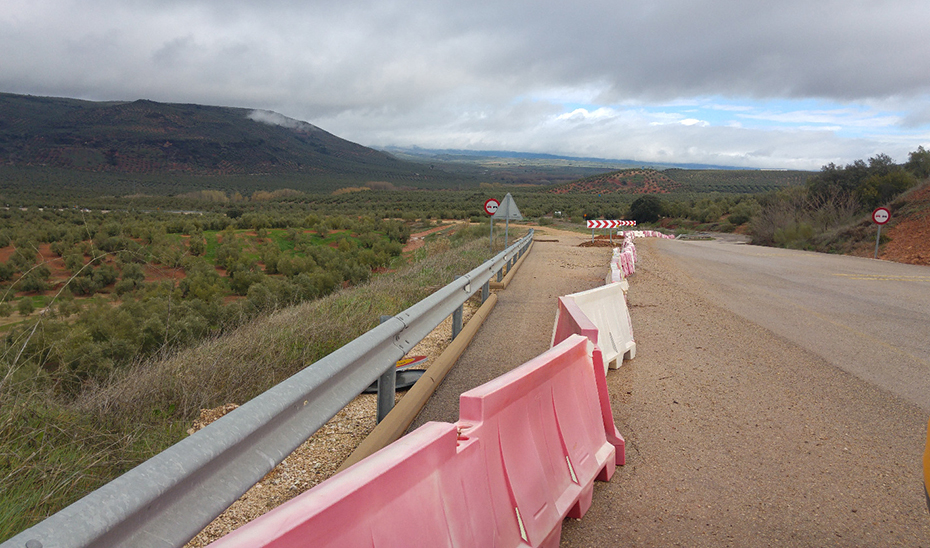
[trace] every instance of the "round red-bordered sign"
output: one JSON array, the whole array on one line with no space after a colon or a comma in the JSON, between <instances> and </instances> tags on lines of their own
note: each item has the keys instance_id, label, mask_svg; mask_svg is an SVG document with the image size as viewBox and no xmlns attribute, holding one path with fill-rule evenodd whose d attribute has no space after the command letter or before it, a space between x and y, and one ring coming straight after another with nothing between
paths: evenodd
<instances>
[{"instance_id":1,"label":"round red-bordered sign","mask_svg":"<svg viewBox=\"0 0 930 548\"><path fill-rule=\"evenodd\" d=\"M872 218L875 223L879 225L883 225L889 222L890 218L890 212L887 208L879 207L874 210L872 214Z\"/></svg>"},{"instance_id":2,"label":"round red-bordered sign","mask_svg":"<svg viewBox=\"0 0 930 548\"><path fill-rule=\"evenodd\" d=\"M491 198L486 201L484 205L484 209L488 215L492 215L498 210L500 203L498 200Z\"/></svg>"}]
</instances>

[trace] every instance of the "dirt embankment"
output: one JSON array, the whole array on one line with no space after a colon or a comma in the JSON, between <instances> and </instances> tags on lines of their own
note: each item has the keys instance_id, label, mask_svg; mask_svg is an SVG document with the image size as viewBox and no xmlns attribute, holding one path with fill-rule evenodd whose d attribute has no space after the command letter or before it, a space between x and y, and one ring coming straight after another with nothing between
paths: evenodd
<instances>
[{"instance_id":1,"label":"dirt embankment","mask_svg":"<svg viewBox=\"0 0 930 548\"><path fill-rule=\"evenodd\" d=\"M901 218L896 221L892 219L892 224L886 233L891 241L880 248L879 258L896 262L920 265L930 265L930 183L908 197L906 205L899 210Z\"/></svg>"}]
</instances>

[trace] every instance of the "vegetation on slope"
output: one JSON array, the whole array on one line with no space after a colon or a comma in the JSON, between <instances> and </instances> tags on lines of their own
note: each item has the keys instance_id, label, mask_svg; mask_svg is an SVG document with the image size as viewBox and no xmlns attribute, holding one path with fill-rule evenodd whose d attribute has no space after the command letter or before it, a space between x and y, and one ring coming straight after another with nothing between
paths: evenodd
<instances>
[{"instance_id":1,"label":"vegetation on slope","mask_svg":"<svg viewBox=\"0 0 930 548\"><path fill-rule=\"evenodd\" d=\"M750 235L754 244L839 253L861 253L870 237L874 245L875 228L869 214L875 206L884 205L892 209L893 227L902 214L905 219L926 218L920 211L926 205L922 198L924 191L908 192L930 176L930 152L918 147L904 164L895 164L890 157L882 154L841 167L830 164L801 184L762 194L746 195L731 194L727 195L707 194L684 200L667 200L654 195L643 196L632 203L627 215L642 222L656 222L662 227L679 230L724 231L738 231ZM882 243L891 242L891 231L882 234ZM920 257L920 253L913 252L909 256ZM909 230L920 230L920 225Z\"/></svg>"},{"instance_id":2,"label":"vegetation on slope","mask_svg":"<svg viewBox=\"0 0 930 548\"><path fill-rule=\"evenodd\" d=\"M138 361L101 380L85 383L78 394L69 394L36 378L13 378L15 351L4 354L0 395L0 476L5 487L0 494L0 539L5 539L63 507L182 438L199 410L232 402L243 403L378 324L380 314L396 314L490 257L484 228L438 237L419 250L409 266L378 276L358 287L340 290L329 296L263 315L196 346Z\"/></svg>"},{"instance_id":3,"label":"vegetation on slope","mask_svg":"<svg viewBox=\"0 0 930 548\"><path fill-rule=\"evenodd\" d=\"M880 154L866 161L858 160L842 168L831 164L823 167L820 173L810 178L805 186L795 187L767 195L760 199L762 210L752 219L751 232L754 243L830 252L848 252L856 237L849 231L850 225L860 224L876 206L886 204L930 175L930 153L921 147L909 154L909 161L903 165L895 164L889 156Z\"/></svg>"},{"instance_id":4,"label":"vegetation on slope","mask_svg":"<svg viewBox=\"0 0 930 548\"><path fill-rule=\"evenodd\" d=\"M681 184L668 177L664 173L651 169L628 169L590 177L558 186L549 190L550 193L563 194L575 193L598 194L613 193L618 192L635 194L668 193L680 188Z\"/></svg>"},{"instance_id":5,"label":"vegetation on slope","mask_svg":"<svg viewBox=\"0 0 930 548\"><path fill-rule=\"evenodd\" d=\"M626 169L589 177L550 188L548 192L563 194L581 193L586 194L606 194L617 193L640 194L669 194L718 192L723 193L759 193L802 183L811 173L799 171L725 170L718 169L696 170L674 168L661 171L653 169Z\"/></svg>"}]
</instances>

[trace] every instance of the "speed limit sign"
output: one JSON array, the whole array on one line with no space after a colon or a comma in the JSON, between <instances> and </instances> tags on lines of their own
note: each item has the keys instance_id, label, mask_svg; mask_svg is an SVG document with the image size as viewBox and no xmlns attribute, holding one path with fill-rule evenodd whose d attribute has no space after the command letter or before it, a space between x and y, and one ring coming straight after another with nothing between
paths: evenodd
<instances>
[{"instance_id":1,"label":"speed limit sign","mask_svg":"<svg viewBox=\"0 0 930 548\"><path fill-rule=\"evenodd\" d=\"M484 209L488 215L493 215L498 210L500 203L498 200L491 198L486 201L484 205Z\"/></svg>"}]
</instances>

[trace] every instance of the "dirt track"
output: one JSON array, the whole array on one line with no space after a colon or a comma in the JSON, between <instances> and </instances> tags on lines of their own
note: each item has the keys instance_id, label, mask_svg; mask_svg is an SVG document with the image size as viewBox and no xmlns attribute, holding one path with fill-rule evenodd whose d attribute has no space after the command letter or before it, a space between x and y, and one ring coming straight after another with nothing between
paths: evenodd
<instances>
[{"instance_id":1,"label":"dirt track","mask_svg":"<svg viewBox=\"0 0 930 548\"><path fill-rule=\"evenodd\" d=\"M566 520L561 546L930 546L930 522L923 498L919 462L926 419L924 410L847 374L813 354L711 303L703 295L700 285L659 254L648 240L640 240L638 272L631 280L630 302L638 357L607 376L615 419L627 442L627 463L608 484L596 483L593 507L582 520ZM429 420L456 421L459 394L533 358L548 347L557 296L601 285L609 255L608 248L577 248L583 236L551 232L540 235L543 239L558 238L560 242L538 243L509 288L501 293L498 307L413 427Z\"/></svg>"}]
</instances>

